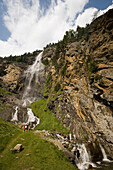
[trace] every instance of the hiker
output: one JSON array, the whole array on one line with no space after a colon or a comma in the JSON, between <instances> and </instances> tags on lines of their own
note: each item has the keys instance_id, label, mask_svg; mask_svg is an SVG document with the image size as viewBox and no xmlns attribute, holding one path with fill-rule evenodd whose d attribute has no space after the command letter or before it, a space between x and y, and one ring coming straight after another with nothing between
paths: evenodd
<instances>
[{"instance_id":1,"label":"hiker","mask_svg":"<svg viewBox=\"0 0 113 170\"><path fill-rule=\"evenodd\" d=\"M25 132L25 126L23 126L23 132Z\"/></svg>"}]
</instances>

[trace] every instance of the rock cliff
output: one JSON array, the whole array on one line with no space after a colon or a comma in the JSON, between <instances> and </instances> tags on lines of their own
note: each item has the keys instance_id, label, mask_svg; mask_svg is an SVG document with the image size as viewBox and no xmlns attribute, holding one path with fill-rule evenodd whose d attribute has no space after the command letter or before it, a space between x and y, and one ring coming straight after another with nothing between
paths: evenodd
<instances>
[{"instance_id":1,"label":"rock cliff","mask_svg":"<svg viewBox=\"0 0 113 170\"><path fill-rule=\"evenodd\" d=\"M69 40L70 31L65 35L63 40L57 44L46 48L43 53L43 62L46 66L46 72L47 78L46 87L45 98L49 98L48 106L55 114L58 119L69 129L75 134L77 138L88 141L92 141L99 140L104 145L111 158L113 154L113 17L113 10L109 10L106 14L98 18L93 22L85 28L78 27L78 31L74 37L71 31L72 36Z\"/></svg>"},{"instance_id":2,"label":"rock cliff","mask_svg":"<svg viewBox=\"0 0 113 170\"><path fill-rule=\"evenodd\" d=\"M75 135L77 139L88 142L95 141L100 141L104 147L108 156L113 158L113 16L113 8L106 13L98 18L85 28L78 27L76 32L72 30L66 32L64 36L63 40L55 44L51 44L46 47L43 52L42 62L45 66L45 70L46 82L43 88L43 94L41 93L42 98L48 101L47 102L48 108L54 112L56 116L62 123L66 127ZM9 62L7 58L1 59L1 63L0 67L1 71L0 80L1 92L0 90L1 108L4 103L6 110L1 112L0 116L6 117L2 115L6 113L10 114L6 107L14 109L13 106L20 102L20 101L24 87L24 81L25 79L24 72L28 67L35 59L36 54L35 56L27 57L29 58L27 62ZM4 87L6 91L2 91ZM8 117L7 120L11 120Z\"/></svg>"}]
</instances>

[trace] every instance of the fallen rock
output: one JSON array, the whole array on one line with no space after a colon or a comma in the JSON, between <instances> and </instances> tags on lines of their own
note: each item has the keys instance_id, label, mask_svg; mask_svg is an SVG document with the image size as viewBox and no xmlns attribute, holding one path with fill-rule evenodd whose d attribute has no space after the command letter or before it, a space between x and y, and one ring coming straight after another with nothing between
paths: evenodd
<instances>
[{"instance_id":1,"label":"fallen rock","mask_svg":"<svg viewBox=\"0 0 113 170\"><path fill-rule=\"evenodd\" d=\"M22 144L17 144L13 149L13 151L20 152L23 150Z\"/></svg>"}]
</instances>

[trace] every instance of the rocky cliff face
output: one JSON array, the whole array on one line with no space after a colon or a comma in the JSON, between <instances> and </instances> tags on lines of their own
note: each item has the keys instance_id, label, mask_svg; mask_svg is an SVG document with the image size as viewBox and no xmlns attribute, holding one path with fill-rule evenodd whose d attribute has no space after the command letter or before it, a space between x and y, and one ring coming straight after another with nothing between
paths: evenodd
<instances>
[{"instance_id":1,"label":"rocky cliff face","mask_svg":"<svg viewBox=\"0 0 113 170\"><path fill-rule=\"evenodd\" d=\"M43 61L47 66L46 74L47 78L45 98L49 97L48 107L55 113L57 118L69 129L75 134L78 139L83 139L88 141L92 141L98 140L102 142L105 147L111 158L113 154L113 17L113 10L111 10L104 15L98 18L89 26L84 29L78 28L78 32L75 38L70 39L70 41L66 41L65 37L59 44L46 48L43 54Z\"/></svg>"},{"instance_id":2,"label":"rocky cliff face","mask_svg":"<svg viewBox=\"0 0 113 170\"><path fill-rule=\"evenodd\" d=\"M113 158L113 16L113 10L109 10L106 14L98 18L93 22L85 28L78 27L77 32L70 31L66 33L63 40L56 44L51 45L45 48L43 52L42 62L45 66L45 70L46 82L44 86L39 86L42 87L44 92L43 95L41 92L42 97L47 101L49 109L53 111L58 119L62 122L62 124L70 130L75 134L77 139L88 142L95 141L100 141L104 147L108 156ZM10 111L14 110L13 106L20 102L24 88L24 81L25 79L24 72L36 57L32 57L27 64L17 63L19 62L8 63L7 59L3 60L0 66L1 70L0 81L1 87L0 96L1 102L1 106L5 105L5 111L0 112L0 116L6 117L2 115L9 114L9 112L6 108L7 106ZM11 116L7 116L7 120L10 120ZM12 96L9 92L5 92L8 91L13 92ZM6 90L3 92L3 87Z\"/></svg>"}]
</instances>

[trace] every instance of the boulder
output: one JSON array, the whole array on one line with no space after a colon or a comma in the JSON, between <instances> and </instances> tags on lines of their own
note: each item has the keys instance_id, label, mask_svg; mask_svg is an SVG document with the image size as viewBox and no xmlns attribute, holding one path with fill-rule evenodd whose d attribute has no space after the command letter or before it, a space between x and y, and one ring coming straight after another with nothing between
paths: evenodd
<instances>
[{"instance_id":1,"label":"boulder","mask_svg":"<svg viewBox=\"0 0 113 170\"><path fill-rule=\"evenodd\" d=\"M17 152L21 152L23 149L22 144L18 144L12 149Z\"/></svg>"}]
</instances>

